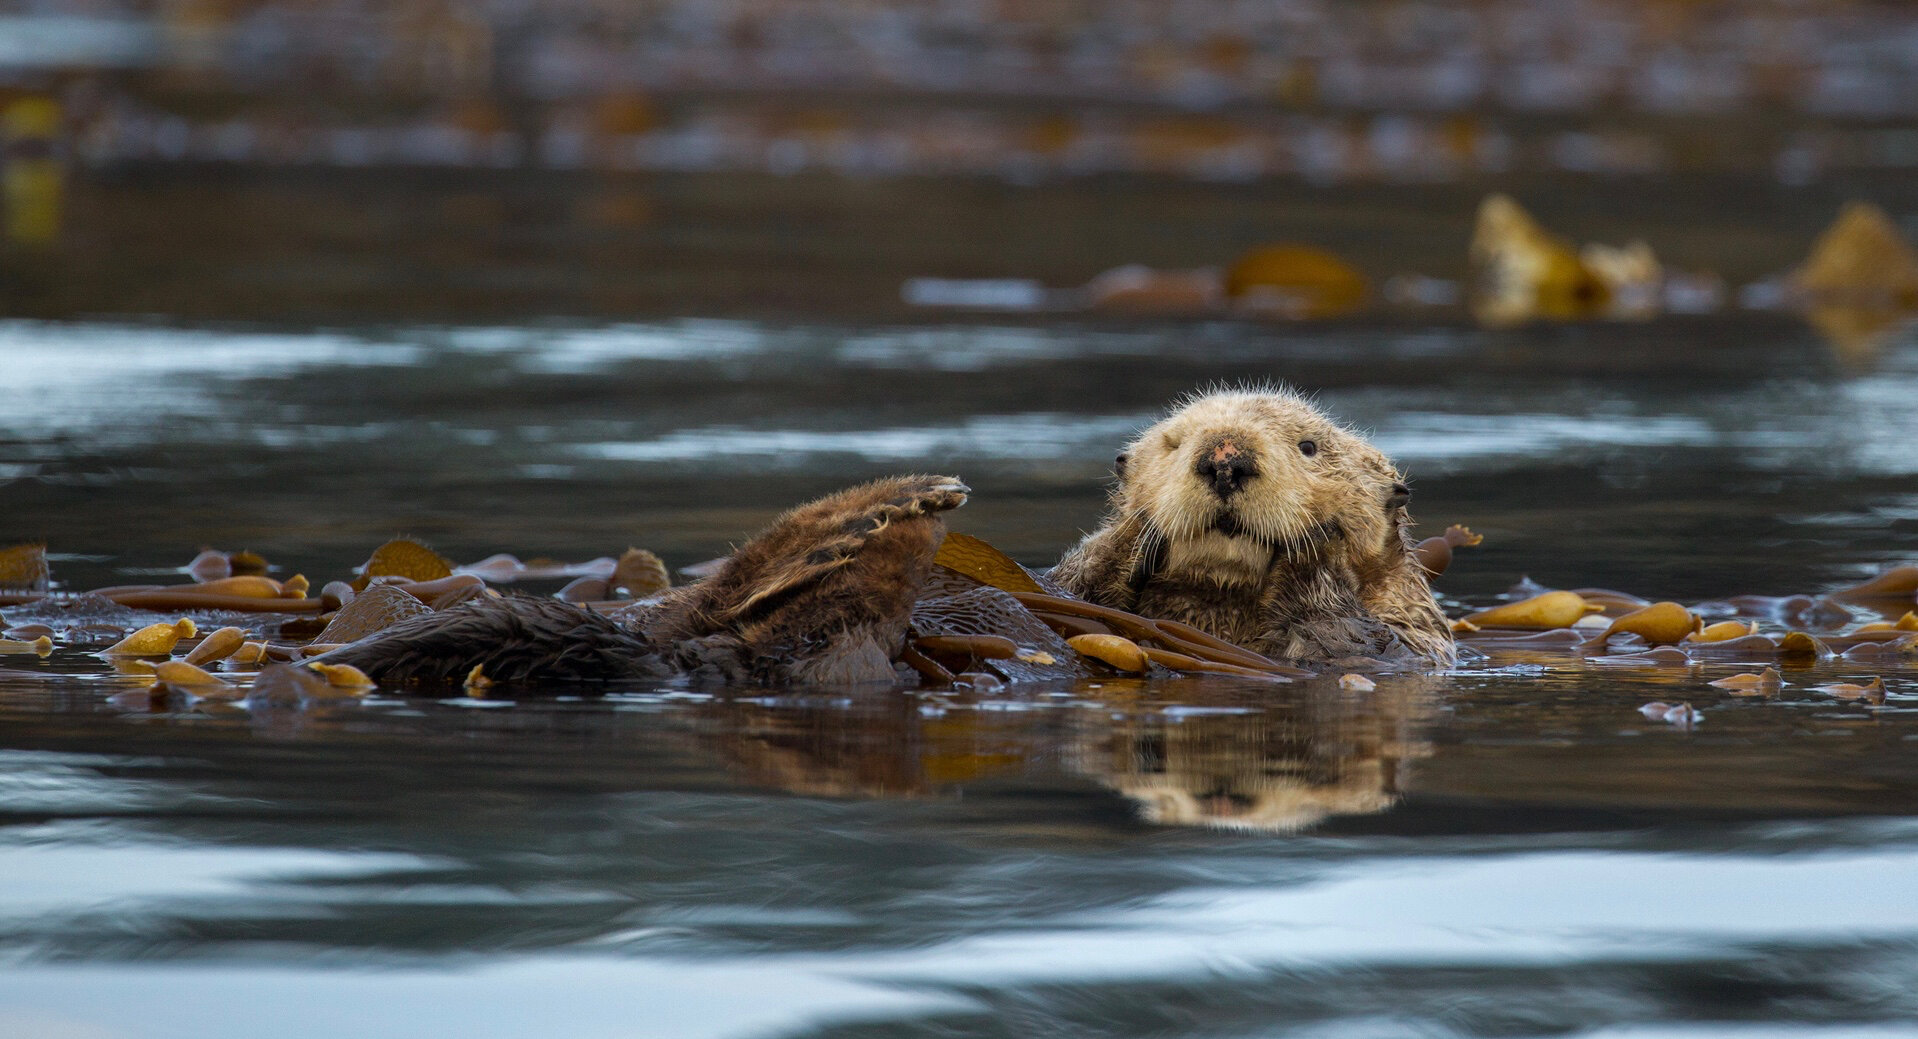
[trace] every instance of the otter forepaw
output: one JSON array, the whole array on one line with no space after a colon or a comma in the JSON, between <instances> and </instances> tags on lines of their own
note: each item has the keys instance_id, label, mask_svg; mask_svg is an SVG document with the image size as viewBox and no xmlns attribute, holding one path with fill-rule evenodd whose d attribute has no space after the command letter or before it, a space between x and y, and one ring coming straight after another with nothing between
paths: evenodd
<instances>
[{"instance_id":1,"label":"otter forepaw","mask_svg":"<svg viewBox=\"0 0 1918 1039\"><path fill-rule=\"evenodd\" d=\"M967 502L970 488L957 478L945 476L908 477L895 496L886 503L888 507L900 510L904 515L911 516L930 514L955 509Z\"/></svg>"},{"instance_id":2,"label":"otter forepaw","mask_svg":"<svg viewBox=\"0 0 1918 1039\"><path fill-rule=\"evenodd\" d=\"M821 547L816 564L827 564L849 558L870 536L884 531L895 521L919 518L958 508L967 501L970 488L955 478L940 476L901 477L887 486L872 487L874 500L868 504L859 502L856 496L860 489L848 492L848 506L858 509L840 524L840 531L852 540Z\"/></svg>"}]
</instances>

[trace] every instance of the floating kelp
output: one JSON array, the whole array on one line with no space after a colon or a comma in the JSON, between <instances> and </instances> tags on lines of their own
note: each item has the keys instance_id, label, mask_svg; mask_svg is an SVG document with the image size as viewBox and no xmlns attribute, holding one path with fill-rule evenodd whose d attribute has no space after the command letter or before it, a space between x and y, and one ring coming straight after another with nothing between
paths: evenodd
<instances>
[{"instance_id":1,"label":"floating kelp","mask_svg":"<svg viewBox=\"0 0 1918 1039\"><path fill-rule=\"evenodd\" d=\"M1029 571L981 539L956 532L948 532L935 557L936 563L965 575L976 581L1011 593L1042 593L1046 591Z\"/></svg>"},{"instance_id":2,"label":"floating kelp","mask_svg":"<svg viewBox=\"0 0 1918 1039\"><path fill-rule=\"evenodd\" d=\"M1335 254L1314 246L1286 243L1258 247L1240 256L1226 268L1223 284L1225 297L1236 309L1297 319L1317 319L1343 315L1357 310L1365 303L1370 290L1366 277Z\"/></svg>"},{"instance_id":3,"label":"floating kelp","mask_svg":"<svg viewBox=\"0 0 1918 1039\"><path fill-rule=\"evenodd\" d=\"M1414 548L1414 553L1421 566L1434 576L1443 575L1452 562L1454 550L1461 547L1475 547L1483 544L1483 537L1460 525L1452 525L1441 535L1420 541Z\"/></svg>"},{"instance_id":4,"label":"floating kelp","mask_svg":"<svg viewBox=\"0 0 1918 1039\"><path fill-rule=\"evenodd\" d=\"M1840 699L1851 700L1862 700L1875 704L1883 704L1887 696L1882 676L1874 676L1870 683L1865 684L1845 683L1836 683L1812 687L1815 691L1822 692Z\"/></svg>"},{"instance_id":5,"label":"floating kelp","mask_svg":"<svg viewBox=\"0 0 1918 1039\"><path fill-rule=\"evenodd\" d=\"M1615 618L1652 606L1652 601L1632 594L1611 589L1586 587L1571 590L1589 605L1598 607L1597 616Z\"/></svg>"},{"instance_id":6,"label":"floating kelp","mask_svg":"<svg viewBox=\"0 0 1918 1039\"><path fill-rule=\"evenodd\" d=\"M1697 631L1687 635L1682 641L1689 643L1705 643L1724 642L1758 634L1758 625L1754 622L1725 621L1703 626Z\"/></svg>"},{"instance_id":7,"label":"floating kelp","mask_svg":"<svg viewBox=\"0 0 1918 1039\"><path fill-rule=\"evenodd\" d=\"M1085 634L1071 637L1067 640L1074 650L1088 657L1120 671L1134 674L1147 672L1149 663L1144 651L1137 643L1121 636L1105 634Z\"/></svg>"},{"instance_id":8,"label":"floating kelp","mask_svg":"<svg viewBox=\"0 0 1918 1039\"><path fill-rule=\"evenodd\" d=\"M1602 316L1616 319L1642 320L1655 316L1662 308L1665 271L1649 244L1641 240L1635 240L1622 247L1589 242L1580 248L1579 257L1586 270L1607 288L1608 295Z\"/></svg>"},{"instance_id":9,"label":"floating kelp","mask_svg":"<svg viewBox=\"0 0 1918 1039\"><path fill-rule=\"evenodd\" d=\"M1588 603L1577 593L1566 591L1553 591L1471 614L1464 619L1481 629L1497 628L1550 629L1570 627L1589 613L1599 613L1603 608Z\"/></svg>"},{"instance_id":10,"label":"floating kelp","mask_svg":"<svg viewBox=\"0 0 1918 1039\"><path fill-rule=\"evenodd\" d=\"M1730 691L1737 695L1754 696L1775 694L1782 686L1782 681L1778 671L1769 667L1758 673L1745 673L1710 682L1712 686Z\"/></svg>"},{"instance_id":11,"label":"floating kelp","mask_svg":"<svg viewBox=\"0 0 1918 1039\"><path fill-rule=\"evenodd\" d=\"M49 587L50 576L45 543L27 543L0 548L0 592L31 596L45 593Z\"/></svg>"},{"instance_id":12,"label":"floating kelp","mask_svg":"<svg viewBox=\"0 0 1918 1039\"><path fill-rule=\"evenodd\" d=\"M1854 634L1861 634L1887 632L1918 632L1918 611L1908 611L1895 622L1887 621L1867 623L1854 630Z\"/></svg>"},{"instance_id":13,"label":"floating kelp","mask_svg":"<svg viewBox=\"0 0 1918 1039\"><path fill-rule=\"evenodd\" d=\"M301 576L298 587L291 590L280 582L264 576L247 575L223 578L184 586L178 586L167 590L180 594L200 594L264 599L303 598L306 590L306 580Z\"/></svg>"},{"instance_id":14,"label":"floating kelp","mask_svg":"<svg viewBox=\"0 0 1918 1039\"><path fill-rule=\"evenodd\" d=\"M245 632L242 628L228 626L218 629L206 635L184 658L187 664L200 665L221 661L235 654L246 643Z\"/></svg>"},{"instance_id":15,"label":"floating kelp","mask_svg":"<svg viewBox=\"0 0 1918 1039\"><path fill-rule=\"evenodd\" d=\"M1918 253L1907 243L1890 217L1880 207L1861 200L1847 203L1832 224L1817 238L1804 262L1783 279L1791 299L1847 367L1861 368L1873 361L1887 342L1918 317Z\"/></svg>"},{"instance_id":16,"label":"floating kelp","mask_svg":"<svg viewBox=\"0 0 1918 1039\"><path fill-rule=\"evenodd\" d=\"M329 686L338 689L352 691L363 691L372 689L377 685L371 678L357 668L347 664L331 664L315 661L301 666L309 668L323 677Z\"/></svg>"},{"instance_id":17,"label":"floating kelp","mask_svg":"<svg viewBox=\"0 0 1918 1039\"><path fill-rule=\"evenodd\" d=\"M1570 242L1544 230L1514 199L1502 194L1492 194L1482 201L1470 245L1470 258L1474 272L1472 310L1480 322L1491 327L1512 326L1536 319L1575 320L1597 315L1610 301L1610 292L1604 282L1588 268Z\"/></svg>"},{"instance_id":18,"label":"floating kelp","mask_svg":"<svg viewBox=\"0 0 1918 1039\"><path fill-rule=\"evenodd\" d=\"M1918 566L1906 565L1892 568L1881 573L1868 581L1831 593L1832 598L1854 601L1868 601L1885 600L1910 601L1918 597Z\"/></svg>"},{"instance_id":19,"label":"floating kelp","mask_svg":"<svg viewBox=\"0 0 1918 1039\"><path fill-rule=\"evenodd\" d=\"M1571 321L1598 317L1628 320L1647 320L1666 306L1667 275L1649 243L1637 239L1622 247L1591 243L1576 249L1570 241L1547 231L1512 198L1494 193L1482 201L1469 248L1474 275L1471 303L1474 315L1487 327L1507 327L1534 320ZM1674 281L1674 304L1694 309L1717 306L1715 275L1686 275Z\"/></svg>"},{"instance_id":20,"label":"floating kelp","mask_svg":"<svg viewBox=\"0 0 1918 1039\"><path fill-rule=\"evenodd\" d=\"M1626 633L1638 635L1651 645L1662 645L1676 643L1701 630L1702 622L1698 616L1676 602L1659 602L1619 617L1586 645L1593 652L1602 650L1613 636Z\"/></svg>"},{"instance_id":21,"label":"floating kelp","mask_svg":"<svg viewBox=\"0 0 1918 1039\"><path fill-rule=\"evenodd\" d=\"M1808 633L1795 631L1786 634L1779 644L1779 651L1781 660L1794 663L1806 663L1833 656L1833 651L1822 641Z\"/></svg>"},{"instance_id":22,"label":"floating kelp","mask_svg":"<svg viewBox=\"0 0 1918 1039\"><path fill-rule=\"evenodd\" d=\"M52 653L52 638L47 635L41 635L31 640L0 638L0 654L32 654L45 657Z\"/></svg>"},{"instance_id":23,"label":"floating kelp","mask_svg":"<svg viewBox=\"0 0 1918 1039\"><path fill-rule=\"evenodd\" d=\"M1816 241L1805 261L1789 275L1793 288L1807 300L1877 305L1906 310L1918 309L1918 252L1905 242L1891 218L1880 207L1864 201L1850 201Z\"/></svg>"},{"instance_id":24,"label":"floating kelp","mask_svg":"<svg viewBox=\"0 0 1918 1039\"><path fill-rule=\"evenodd\" d=\"M362 590L374 579L382 577L398 577L413 582L429 582L452 576L455 564L419 541L408 538L398 538L381 545L359 569L359 575L353 583L355 590Z\"/></svg>"},{"instance_id":25,"label":"floating kelp","mask_svg":"<svg viewBox=\"0 0 1918 1039\"><path fill-rule=\"evenodd\" d=\"M365 693L364 674L325 670L336 666L323 654L474 596L498 595L472 567L457 572L416 541L385 544L370 557L358 589L332 581L309 600L303 576L280 581L259 574L231 575L191 585L122 585L81 596L44 596L26 608L25 623L1 628L18 645L44 652L60 645L100 646L128 674L156 683L151 710L241 695L259 675L267 679L262 703L340 701ZM1761 695L1778 687L1777 670L1838 658L1874 668L1918 664L1918 612L1905 607L1892 619L1861 624L1835 599L1815 596L1749 597L1702 605L1696 610L1611 589L1550 590L1528 579L1513 589L1526 597L1453 620L1460 643L1472 660L1493 652L1548 654L1602 668L1639 668L1674 682L1705 664L1746 664L1756 671L1712 683L1728 695ZM1312 673L1274 661L1189 626L1086 603L1059 592L1044 572L1027 569L978 538L951 533L923 585L901 660L930 682L976 693L1003 683L1105 675L1213 674L1270 682L1312 677ZM666 566L651 553L629 548L598 594L630 594L666 581ZM1838 594L1885 612L1918 585L1918 567L1900 567ZM1443 571L1454 549L1481 541L1470 529L1455 526L1417 546L1429 570ZM596 600L589 605L623 623L660 607L656 601ZM168 623L150 624L128 605L192 611ZM1759 625L1817 616L1825 626L1766 633ZM322 671L289 678L277 664L314 656ZM530 565L494 555L482 571L525 575ZM483 695L493 679L483 672L469 676L468 695ZM1371 679L1341 677L1338 684L1360 693ZM1739 616L1705 626L1703 614ZM198 638L200 621L215 629Z\"/></svg>"},{"instance_id":26,"label":"floating kelp","mask_svg":"<svg viewBox=\"0 0 1918 1039\"><path fill-rule=\"evenodd\" d=\"M1314 672L1281 664L1179 622L1153 619L1064 597L1037 593L1013 593L1015 599L1041 619L1062 628L1070 628L1076 621L1093 620L1106 624L1118 634L1142 643L1154 642L1168 651L1187 658L1279 678L1311 677Z\"/></svg>"},{"instance_id":27,"label":"floating kelp","mask_svg":"<svg viewBox=\"0 0 1918 1039\"><path fill-rule=\"evenodd\" d=\"M165 656L171 653L180 640L193 637L196 630L193 620L182 618L172 623L157 623L140 629L102 652L106 656Z\"/></svg>"},{"instance_id":28,"label":"floating kelp","mask_svg":"<svg viewBox=\"0 0 1918 1039\"><path fill-rule=\"evenodd\" d=\"M647 550L629 547L619 558L609 580L612 589L619 597L637 599L651 596L669 589L672 584L669 571L659 556Z\"/></svg>"}]
</instances>

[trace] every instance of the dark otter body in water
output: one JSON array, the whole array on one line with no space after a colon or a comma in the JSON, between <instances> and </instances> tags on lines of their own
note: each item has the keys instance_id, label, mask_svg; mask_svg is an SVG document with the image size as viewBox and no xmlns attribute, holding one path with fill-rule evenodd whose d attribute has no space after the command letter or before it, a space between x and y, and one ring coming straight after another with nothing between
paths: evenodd
<instances>
[{"instance_id":1,"label":"dark otter body in water","mask_svg":"<svg viewBox=\"0 0 1918 1039\"><path fill-rule=\"evenodd\" d=\"M327 663L352 664L380 682L458 682L476 665L494 680L647 678L687 673L730 681L772 684L893 680L892 661L903 648L910 611L946 529L939 514L965 503L967 488L953 477L909 476L863 484L791 510L734 554L714 577L609 615L552 599L517 597L478 600L435 614L414 618L323 656Z\"/></svg>"}]
</instances>

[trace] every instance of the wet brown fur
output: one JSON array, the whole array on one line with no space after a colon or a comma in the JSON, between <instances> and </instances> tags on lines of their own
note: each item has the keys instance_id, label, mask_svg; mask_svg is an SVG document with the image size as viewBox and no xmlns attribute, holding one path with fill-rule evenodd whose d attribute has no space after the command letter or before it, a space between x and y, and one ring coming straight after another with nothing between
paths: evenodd
<instances>
[{"instance_id":1,"label":"wet brown fur","mask_svg":"<svg viewBox=\"0 0 1918 1039\"><path fill-rule=\"evenodd\" d=\"M1402 477L1385 456L1361 437L1339 426L1296 393L1287 390L1216 391L1191 398L1127 445L1104 522L1064 556L1051 575L1073 593L1102 605L1183 621L1260 653L1313 666L1358 667L1450 663L1456 658L1452 637L1413 553ZM1199 468L1206 459L1236 459L1251 470L1238 490L1222 497ZM1309 441L1317 450L1308 457L1300 445Z\"/></svg>"},{"instance_id":2,"label":"wet brown fur","mask_svg":"<svg viewBox=\"0 0 1918 1039\"><path fill-rule=\"evenodd\" d=\"M324 656L328 662L351 663L380 681L460 681L476 663L492 679L555 678L604 679L657 677L680 672L727 681L772 684L882 681L894 679L892 660L902 647L912 604L946 530L939 514L965 503L967 488L953 477L906 475L849 488L780 515L764 532L741 547L713 577L607 616L556 600L515 597L479 600L430 616L416 618Z\"/></svg>"}]
</instances>

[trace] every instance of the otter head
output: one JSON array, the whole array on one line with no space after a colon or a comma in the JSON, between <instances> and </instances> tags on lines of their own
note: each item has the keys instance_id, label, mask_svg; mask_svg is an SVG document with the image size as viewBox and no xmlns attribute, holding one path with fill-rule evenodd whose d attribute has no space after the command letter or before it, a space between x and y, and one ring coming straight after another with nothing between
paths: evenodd
<instances>
[{"instance_id":1,"label":"otter head","mask_svg":"<svg viewBox=\"0 0 1918 1039\"><path fill-rule=\"evenodd\" d=\"M1330 550L1352 553L1357 564L1394 546L1410 492L1387 458L1361 437L1343 428L1294 391L1220 391L1196 396L1138 436L1118 458L1117 506L1145 521L1152 559L1141 563L1151 570L1192 564L1226 580L1260 581L1276 557L1323 558Z\"/></svg>"}]
</instances>

